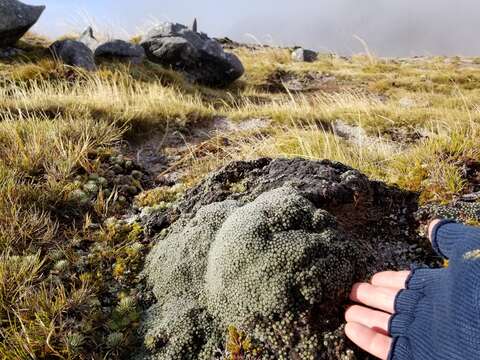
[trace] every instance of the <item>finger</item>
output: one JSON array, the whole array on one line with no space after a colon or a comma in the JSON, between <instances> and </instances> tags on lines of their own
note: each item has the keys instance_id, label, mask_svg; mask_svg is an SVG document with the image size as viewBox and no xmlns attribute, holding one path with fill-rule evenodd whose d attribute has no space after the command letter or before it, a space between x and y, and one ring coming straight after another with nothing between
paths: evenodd
<instances>
[{"instance_id":1,"label":"finger","mask_svg":"<svg viewBox=\"0 0 480 360\"><path fill-rule=\"evenodd\" d=\"M351 300L368 306L369 307L392 313L394 312L394 304L396 296L400 290L390 288L373 286L373 285L366 283L358 283L353 286L350 296Z\"/></svg>"},{"instance_id":2,"label":"finger","mask_svg":"<svg viewBox=\"0 0 480 360\"><path fill-rule=\"evenodd\" d=\"M367 352L383 360L387 360L392 343L392 339L385 335L378 333L371 329L360 324L353 322L348 322L345 328L345 332L348 338L358 346Z\"/></svg>"},{"instance_id":3,"label":"finger","mask_svg":"<svg viewBox=\"0 0 480 360\"><path fill-rule=\"evenodd\" d=\"M406 286L406 281L410 275L411 271L387 271L385 272L381 272L374 275L371 280L371 284L378 287L383 287L397 289L404 289Z\"/></svg>"},{"instance_id":4,"label":"finger","mask_svg":"<svg viewBox=\"0 0 480 360\"><path fill-rule=\"evenodd\" d=\"M348 322L352 322L360 324L369 328L381 334L388 335L388 331L389 323L391 315L384 312L380 311L373 310L369 308L357 305L354 305L347 309L345 313L345 320Z\"/></svg>"}]
</instances>

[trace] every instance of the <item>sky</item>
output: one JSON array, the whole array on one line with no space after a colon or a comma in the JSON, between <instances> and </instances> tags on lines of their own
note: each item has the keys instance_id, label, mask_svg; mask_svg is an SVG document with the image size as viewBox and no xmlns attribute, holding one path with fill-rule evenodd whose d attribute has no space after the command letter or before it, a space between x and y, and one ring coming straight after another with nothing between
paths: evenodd
<instances>
[{"instance_id":1,"label":"sky","mask_svg":"<svg viewBox=\"0 0 480 360\"><path fill-rule=\"evenodd\" d=\"M163 21L179 22L188 25L197 17L200 30L216 37L227 36L237 41L286 46L296 45L317 50L348 55L365 51L359 37L366 42L370 51L381 56L448 55L480 56L480 23L478 19L480 1L476 0L244 0L77 0L23 0L31 4L43 4L48 7L33 30L53 38L62 34L81 31L88 24L93 24L102 32L114 37L127 38L143 32L156 23Z\"/></svg>"}]
</instances>

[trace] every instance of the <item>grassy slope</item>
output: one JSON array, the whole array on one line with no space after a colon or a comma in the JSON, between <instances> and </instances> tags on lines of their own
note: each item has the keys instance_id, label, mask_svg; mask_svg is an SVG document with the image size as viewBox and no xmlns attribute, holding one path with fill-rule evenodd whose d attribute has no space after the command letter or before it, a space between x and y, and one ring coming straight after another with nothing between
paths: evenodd
<instances>
[{"instance_id":1,"label":"grassy slope","mask_svg":"<svg viewBox=\"0 0 480 360\"><path fill-rule=\"evenodd\" d=\"M325 55L313 64L293 64L286 49L235 50L247 66L244 78L228 90L212 90L187 84L176 74L152 64L130 67L118 64L102 66L98 72L90 74L64 67L50 60L43 39L30 37L23 45L27 52L13 61L0 63L0 322L0 356L9 360L33 357L80 358L115 356L126 351L128 330L139 322L131 298L124 290L114 292L116 297L109 308L99 307L99 299L110 293L110 286L125 287L124 267L137 264L136 246L141 229L105 221L108 217L122 212L121 207L112 206L100 193L91 204L81 204L71 195L80 185L74 179L100 172L107 158L116 153L115 145L125 137L134 137L147 129L180 128L221 116L237 121L254 118L272 119L271 128L230 134L228 146L214 138L209 144L218 150L205 155L187 154L182 166L191 170L183 179L188 186L201 178L205 173L229 160L262 156L299 156L335 159L353 166L374 177L422 193L423 201L444 201L469 188L461 170L466 161L479 159L479 136L480 68L476 59L376 59L359 55L349 59ZM265 90L271 76L281 70L302 78L318 72L336 77L336 87L299 94L282 91L273 93ZM338 119L364 129L375 141L369 144L353 143L332 133L328 126ZM389 146L400 132L405 140L400 148ZM100 229L90 230L92 221L103 224ZM91 253L94 259L81 255L82 251ZM78 264L83 261L89 262L85 270ZM408 98L409 105L402 105L401 99Z\"/></svg>"}]
</instances>

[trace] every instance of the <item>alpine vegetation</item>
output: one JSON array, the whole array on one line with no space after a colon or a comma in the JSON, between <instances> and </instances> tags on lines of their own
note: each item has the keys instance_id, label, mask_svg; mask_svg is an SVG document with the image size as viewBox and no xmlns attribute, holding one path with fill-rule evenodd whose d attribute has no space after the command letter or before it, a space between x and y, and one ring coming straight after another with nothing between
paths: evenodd
<instances>
[{"instance_id":1,"label":"alpine vegetation","mask_svg":"<svg viewBox=\"0 0 480 360\"><path fill-rule=\"evenodd\" d=\"M258 358L292 359L327 359L348 354L349 349L340 333L341 323L339 316L352 284L383 263L400 264L417 257L413 252L399 256L399 249L408 248L406 235L395 238L406 242L391 242L383 248L376 248L375 242L379 240L382 224L399 215L412 204L401 203L401 192L369 181L362 175L338 164L265 159L251 163L234 163L214 174L197 187L188 192L173 213L180 211L180 216L167 232L163 231L157 238L157 243L148 257L145 274L157 301L148 311L144 325L145 337L145 359L210 359L222 352L224 332L231 325L251 335ZM222 183L232 183L242 182L246 186L239 192L220 190ZM357 210L348 211L356 195L361 199ZM378 262L369 267L366 260L376 256ZM382 192L383 199L374 205L377 192ZM390 234L400 231L396 227L389 230ZM415 199L412 195L404 194L404 198ZM383 201L394 201L389 206ZM365 236L370 229L370 240Z\"/></svg>"},{"instance_id":2,"label":"alpine vegetation","mask_svg":"<svg viewBox=\"0 0 480 360\"><path fill-rule=\"evenodd\" d=\"M280 359L365 360L371 358L344 337L344 314L352 284L366 280L377 271L407 269L412 263L442 266L424 237L424 224L435 215L473 224L480 224L480 91L480 58L429 56L410 58L381 58L370 52L348 56L310 50L305 45L288 48L212 37L202 32L203 17L186 26L175 22L160 22L143 33L125 37L110 36L92 25L52 39L33 32L32 25L45 26L56 11L14 0L0 0L0 358L7 360L52 359L116 359L161 360L194 359L243 360Z\"/></svg>"}]
</instances>

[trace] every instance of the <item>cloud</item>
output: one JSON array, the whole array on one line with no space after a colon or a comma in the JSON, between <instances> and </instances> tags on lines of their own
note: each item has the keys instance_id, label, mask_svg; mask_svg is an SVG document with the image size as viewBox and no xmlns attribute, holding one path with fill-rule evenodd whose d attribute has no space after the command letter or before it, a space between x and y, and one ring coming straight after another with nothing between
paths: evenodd
<instances>
[{"instance_id":1,"label":"cloud","mask_svg":"<svg viewBox=\"0 0 480 360\"><path fill-rule=\"evenodd\" d=\"M363 50L362 45L353 36L358 35L367 42L372 51L382 56L405 56L431 54L460 55L473 55L480 54L479 30L477 16L480 4L477 0L304 0L297 1L285 0L255 0L233 1L205 0L201 1L187 0L138 0L133 2L128 0L82 0L74 3L56 0L46 0L47 11L38 26L39 30L56 36L68 30L65 23L75 26L75 15L88 14L101 26L108 27L109 32L118 27L120 34L135 34L152 22L170 20L188 24L197 16L201 29L215 36L228 36L241 41L253 41L247 34L254 34L260 41L280 45L300 45L320 50L326 50L348 55ZM32 4L43 1L31 0Z\"/></svg>"},{"instance_id":2,"label":"cloud","mask_svg":"<svg viewBox=\"0 0 480 360\"><path fill-rule=\"evenodd\" d=\"M378 54L386 56L400 56L434 54L456 54L473 55L480 54L480 43L478 39L480 31L477 18L480 3L472 0L458 0L454 2L446 0L318 0L314 2L290 2L291 6L285 1L279 1L277 9L267 19L260 14L238 21L230 31L233 37L242 38L246 32L252 33L262 40L270 34L277 43L288 45L296 44L318 49L325 49L345 54L349 54L363 50L362 45L353 36L357 35L366 41L371 49Z\"/></svg>"}]
</instances>

